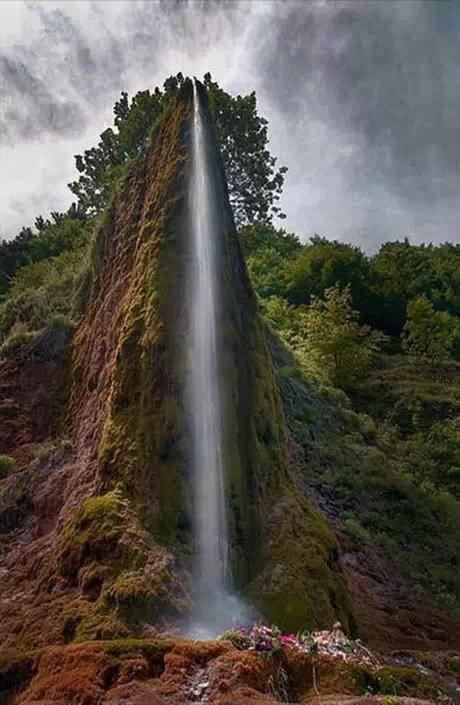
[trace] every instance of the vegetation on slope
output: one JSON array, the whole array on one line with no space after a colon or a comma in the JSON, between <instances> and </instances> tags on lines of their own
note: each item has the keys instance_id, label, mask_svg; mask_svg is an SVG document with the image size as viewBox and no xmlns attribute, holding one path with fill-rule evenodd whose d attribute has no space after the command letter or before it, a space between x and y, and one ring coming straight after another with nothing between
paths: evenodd
<instances>
[{"instance_id":1,"label":"vegetation on slope","mask_svg":"<svg viewBox=\"0 0 460 705\"><path fill-rule=\"evenodd\" d=\"M406 240L385 243L376 255L368 256L355 246L316 236L303 245L296 235L275 229L268 221L282 186L283 169L276 171L272 158L266 158L266 123L257 116L255 96L232 98L209 79L207 83L230 183L230 195L237 210L241 240L252 282L269 325L294 353L295 362L287 358L278 365L278 377L290 431L303 448L307 462L302 467L299 480L306 492L315 491L324 512L341 520L347 532L363 541L377 545L447 609L459 610L460 591L457 549L459 542L460 414L460 245L412 245ZM115 107L115 130L101 134L101 144L76 159L81 178L71 186L79 203L65 215L53 214L51 221L37 220L35 233L26 229L14 241L1 244L0 343L4 350L40 330L62 316L72 324L79 313L74 301L86 260L90 232L119 180L145 143L148 131L160 115L165 94L175 93L180 77L159 92L137 94L130 104L125 93ZM241 137L245 126L263 133L255 145L257 159L243 156L248 145ZM247 195L238 190L244 172L252 185ZM94 193L104 196L96 202Z\"/></svg>"}]
</instances>

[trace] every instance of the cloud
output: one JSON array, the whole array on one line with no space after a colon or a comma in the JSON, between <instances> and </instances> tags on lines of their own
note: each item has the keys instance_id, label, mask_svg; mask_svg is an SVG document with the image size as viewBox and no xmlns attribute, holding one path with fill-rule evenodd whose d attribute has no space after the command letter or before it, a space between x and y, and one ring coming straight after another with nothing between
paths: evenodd
<instances>
[{"instance_id":1,"label":"cloud","mask_svg":"<svg viewBox=\"0 0 460 705\"><path fill-rule=\"evenodd\" d=\"M353 241L371 250L388 237L411 235L414 240L459 240L459 204L460 84L459 57L460 5L454 1L420 2L415 0L374 2L356 0L307 2L255 0L229 1L192 0L73 2L6 2L3 13L1 72L6 96L3 108L1 179L2 183L1 223L4 234L11 237L21 225L30 223L39 212L68 207L72 197L64 185L75 177L72 155L94 144L98 135L111 120L111 109L121 90L131 92L161 84L166 76L179 72L199 76L210 70L219 83L232 92L257 91L260 110L270 121L271 149L289 169L282 205L288 216L287 226L305 237L318 232Z\"/></svg>"}]
</instances>

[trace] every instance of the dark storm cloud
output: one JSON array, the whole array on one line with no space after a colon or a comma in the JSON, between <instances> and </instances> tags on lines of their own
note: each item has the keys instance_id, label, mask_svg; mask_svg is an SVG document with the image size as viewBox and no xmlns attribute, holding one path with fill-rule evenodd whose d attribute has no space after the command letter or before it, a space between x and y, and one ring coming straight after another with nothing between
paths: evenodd
<instances>
[{"instance_id":1,"label":"dark storm cloud","mask_svg":"<svg viewBox=\"0 0 460 705\"><path fill-rule=\"evenodd\" d=\"M17 10L2 13L13 22L8 41L2 41L0 69L3 79L3 124L0 136L6 146L2 206L2 230L9 235L37 214L31 210L41 200L44 209L66 207L71 201L64 184L74 179L73 154L93 145L112 117L110 111L121 90L134 91L155 87L173 72L200 75L209 70L222 86L234 93L256 90L261 111L270 121L271 149L289 169L281 207L288 214L287 226L305 237L317 232L357 242L372 250L387 237L410 235L416 240L459 240L460 48L460 1L381 0L245 0L159 0L58 2L15 3Z\"/></svg>"},{"instance_id":2,"label":"dark storm cloud","mask_svg":"<svg viewBox=\"0 0 460 705\"><path fill-rule=\"evenodd\" d=\"M266 65L264 88L273 100L278 100L287 120L301 111L318 120L333 131L339 131L355 149L354 159L347 166L347 178L351 193L358 195L372 184L407 200L409 209L431 201L433 208L446 209L447 236L453 237L449 222L453 210L459 219L458 195L460 126L460 2L351 2L317 4L294 3L288 7L277 24L270 53L261 52ZM324 154L324 159L334 159L333 155Z\"/></svg>"},{"instance_id":3,"label":"dark storm cloud","mask_svg":"<svg viewBox=\"0 0 460 705\"><path fill-rule=\"evenodd\" d=\"M0 127L0 138L8 140L15 138L27 138L41 135L45 131L57 132L62 134L73 133L77 124L83 120L83 115L78 105L70 100L59 101L48 89L44 81L34 76L24 64L0 56L0 72L2 76L2 91L4 96L8 96L8 101L5 106L4 119Z\"/></svg>"},{"instance_id":4,"label":"dark storm cloud","mask_svg":"<svg viewBox=\"0 0 460 705\"><path fill-rule=\"evenodd\" d=\"M92 5L92 20L98 24L99 41L90 45L81 29L61 9L50 9L38 3L28 3L28 8L35 21L36 30L30 43L20 46L14 46L0 55L0 72L2 79L5 105L3 126L0 132L0 138L11 143L17 139L33 139L44 134L65 135L81 135L88 123L88 112L107 101L107 95L116 88L126 67L122 47L104 23L96 5Z\"/></svg>"},{"instance_id":5,"label":"dark storm cloud","mask_svg":"<svg viewBox=\"0 0 460 705\"><path fill-rule=\"evenodd\" d=\"M4 125L0 132L0 139L11 142L15 139L33 138L48 133L58 135L81 134L87 126L92 110L108 106L107 102L129 83L127 73L142 74L154 71L160 53L165 50L165 39L175 36L177 47L186 50L193 40L196 50L205 49L209 36L209 24L218 13L231 18L235 13L230 4L195 0L192 4L184 0L163 0L159 2L125 2L120 24L109 23L104 13L104 3L85 2L87 14L86 27L77 24L66 12L65 2L61 9L51 7L46 3L32 2L26 3L35 27L33 38L20 46L16 45L0 55L0 72L3 83L3 95L7 96L4 111Z\"/></svg>"}]
</instances>

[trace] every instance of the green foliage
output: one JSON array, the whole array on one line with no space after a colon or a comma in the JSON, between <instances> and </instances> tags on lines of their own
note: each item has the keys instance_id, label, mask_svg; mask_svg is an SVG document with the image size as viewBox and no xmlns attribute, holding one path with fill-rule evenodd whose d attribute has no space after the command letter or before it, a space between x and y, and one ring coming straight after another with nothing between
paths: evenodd
<instances>
[{"instance_id":1,"label":"green foliage","mask_svg":"<svg viewBox=\"0 0 460 705\"><path fill-rule=\"evenodd\" d=\"M272 225L262 222L257 222L243 227L239 230L240 240L244 255L248 258L255 256L262 253L268 249L274 250L284 258L288 258L302 250L302 245L299 239L295 234L286 232L284 229L276 229Z\"/></svg>"},{"instance_id":2,"label":"green foliage","mask_svg":"<svg viewBox=\"0 0 460 705\"><path fill-rule=\"evenodd\" d=\"M375 257L367 257L358 247L316 236L307 244L302 246L294 235L268 228L261 223L241 230L241 240L255 288L261 297L276 295L285 297L293 305L308 305L314 297L323 297L325 290L337 285L343 288L349 285L354 307L359 313L362 322L393 336L400 336L406 321L406 309L410 300L424 295L433 305L434 310L456 317L460 316L460 246L449 244L436 246L412 245L407 241L385 243ZM454 356L460 354L460 336L456 335L452 344ZM453 320L444 316L444 322Z\"/></svg>"},{"instance_id":3,"label":"green foliage","mask_svg":"<svg viewBox=\"0 0 460 705\"><path fill-rule=\"evenodd\" d=\"M0 480L6 477L15 472L16 468L16 463L14 458L4 454L0 454Z\"/></svg>"},{"instance_id":4,"label":"green foliage","mask_svg":"<svg viewBox=\"0 0 460 705\"><path fill-rule=\"evenodd\" d=\"M433 696L438 695L438 690L431 679L421 674L415 668L402 667L384 666L376 670L370 670L359 665L355 665L353 669L352 673L355 684L361 692L368 694L384 694L390 696L383 700L384 705L390 705L399 701L399 696Z\"/></svg>"},{"instance_id":5,"label":"green foliage","mask_svg":"<svg viewBox=\"0 0 460 705\"><path fill-rule=\"evenodd\" d=\"M407 474L411 475L422 486L448 492L453 496L460 500L460 417L435 422L427 429L417 431L399 442L401 454L401 466Z\"/></svg>"},{"instance_id":6,"label":"green foliage","mask_svg":"<svg viewBox=\"0 0 460 705\"><path fill-rule=\"evenodd\" d=\"M273 214L284 217L276 205L283 187L285 167L276 168L276 158L271 155L268 149L267 121L257 113L256 93L233 97L213 81L209 73L203 78L208 91L210 109L214 122L227 176L230 198L235 219L239 226L256 220L269 221ZM76 167L80 174L79 179L68 186L77 199L79 209L89 217L101 213L107 204L116 184L125 171L127 166L144 148L152 128L159 119L172 97L184 82L184 77L180 73L167 79L161 91L157 86L152 93L148 90L137 93L129 103L127 92L123 92L114 107L114 127L107 128L101 135L97 145L76 156Z\"/></svg>"},{"instance_id":7,"label":"green foliage","mask_svg":"<svg viewBox=\"0 0 460 705\"><path fill-rule=\"evenodd\" d=\"M257 256L248 258L247 263L250 277L260 297L267 298L273 296L283 296L286 290L285 259L276 249L271 248L266 250Z\"/></svg>"},{"instance_id":8,"label":"green foliage","mask_svg":"<svg viewBox=\"0 0 460 705\"><path fill-rule=\"evenodd\" d=\"M382 378L382 369L373 369L362 379L358 394L354 389L351 400L341 392L340 396L319 387L310 374L306 380L290 374L286 384L283 377L280 383L285 413L291 433L304 450L305 463L301 471L304 482L344 527L346 533L361 543L376 545L423 589L431 593L440 606L453 612L460 610L460 576L457 563L458 546L460 541L458 464L459 458L458 419L442 418L438 420L412 396L402 412L399 391L392 397L391 389L399 389L400 375L410 370L415 380L424 379L424 368L392 368L392 356L382 356L380 364L388 364L392 373L386 380L384 389L373 381ZM455 379L460 378L460 367L446 367L456 378L445 382L446 392L455 387ZM350 400L356 407L362 405L372 416L355 413L350 406ZM393 425L397 419L401 420L401 427ZM362 396L364 387L368 390L366 396ZM434 386L441 389L439 380Z\"/></svg>"},{"instance_id":9,"label":"green foliage","mask_svg":"<svg viewBox=\"0 0 460 705\"><path fill-rule=\"evenodd\" d=\"M311 239L310 243L300 250L287 266L288 287L287 296L290 302L296 304L309 304L314 297L322 297L327 289L337 286L344 288L348 286L355 305L359 311L365 310L371 303L370 299L371 295L369 283L369 261L358 247L336 241L330 241L322 237L316 236Z\"/></svg>"},{"instance_id":10,"label":"green foliage","mask_svg":"<svg viewBox=\"0 0 460 705\"><path fill-rule=\"evenodd\" d=\"M55 257L38 261L20 268L12 280L8 291L0 305L0 342L10 348L25 341L30 334L43 328L59 316L67 317L71 321L75 281L85 262L86 248L68 250Z\"/></svg>"},{"instance_id":11,"label":"green foliage","mask_svg":"<svg viewBox=\"0 0 460 705\"><path fill-rule=\"evenodd\" d=\"M0 295L7 291L18 269L26 265L57 256L66 251L78 249L88 244L92 223L85 220L76 208L71 208L66 214L58 213L51 213L51 219L45 220L39 216L35 222L36 231L29 228L23 228L17 237L12 240L0 242Z\"/></svg>"},{"instance_id":12,"label":"green foliage","mask_svg":"<svg viewBox=\"0 0 460 705\"><path fill-rule=\"evenodd\" d=\"M407 308L407 318L403 332L403 347L409 354L425 358L432 363L436 361L448 359L453 348L455 339L460 333L459 321L445 311L436 311L432 303L423 295L409 302Z\"/></svg>"},{"instance_id":13,"label":"green foliage","mask_svg":"<svg viewBox=\"0 0 460 705\"><path fill-rule=\"evenodd\" d=\"M138 155L146 144L149 133L161 114L168 96L167 92L163 93L157 88L152 94L149 90L138 92L129 103L127 92L123 92L113 108L115 129L107 128L100 136L100 140L96 147L85 150L84 154L75 156L77 170L81 174L78 180L69 184L69 188L76 197L80 210L90 217L101 213L107 205L116 184L125 172L127 164ZM177 86L170 86L169 92L173 93Z\"/></svg>"},{"instance_id":14,"label":"green foliage","mask_svg":"<svg viewBox=\"0 0 460 705\"><path fill-rule=\"evenodd\" d=\"M281 229L275 229L272 225L258 222L252 225L243 227L240 232L240 239L243 251L246 257L251 280L259 296L263 299L274 296L286 296L288 279L286 272L286 263L289 258L302 249L302 245L296 236Z\"/></svg>"},{"instance_id":15,"label":"green foliage","mask_svg":"<svg viewBox=\"0 0 460 705\"><path fill-rule=\"evenodd\" d=\"M346 287L343 291L337 286L325 290L324 299L314 298L309 308L302 316L303 330L301 339L296 346L301 354L314 360L319 368L324 367L328 372L333 383L340 387L349 387L361 375L369 369L373 355L378 349L384 338L382 334L372 330L367 326L360 325L358 321L359 314L352 309L350 288Z\"/></svg>"},{"instance_id":16,"label":"green foliage","mask_svg":"<svg viewBox=\"0 0 460 705\"><path fill-rule=\"evenodd\" d=\"M460 316L460 245L447 243L440 245L411 245L407 239L403 241L388 242L381 246L379 253L371 260L372 286L378 301L378 305L369 314L365 321L393 335L400 335L405 322L407 304L410 300L423 295L434 303L436 309L445 311L455 316Z\"/></svg>"},{"instance_id":17,"label":"green foliage","mask_svg":"<svg viewBox=\"0 0 460 705\"><path fill-rule=\"evenodd\" d=\"M269 222L272 216L285 217L277 205L283 186L286 167L276 168L277 159L271 155L268 149L268 120L258 115L257 108L256 95L254 91L245 96L232 96L219 87L208 72L204 77L204 83L208 90L210 108L213 119L229 185L229 195L235 221L239 227L256 221Z\"/></svg>"},{"instance_id":18,"label":"green foliage","mask_svg":"<svg viewBox=\"0 0 460 705\"><path fill-rule=\"evenodd\" d=\"M18 348L31 341L36 337L36 331L29 331L24 323L15 323L8 332L0 346L0 356L11 354Z\"/></svg>"}]
</instances>

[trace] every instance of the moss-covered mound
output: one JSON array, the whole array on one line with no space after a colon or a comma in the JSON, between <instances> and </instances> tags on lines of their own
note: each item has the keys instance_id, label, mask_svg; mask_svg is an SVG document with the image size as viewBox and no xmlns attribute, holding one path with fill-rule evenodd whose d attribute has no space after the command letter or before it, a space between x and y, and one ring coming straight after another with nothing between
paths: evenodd
<instances>
[{"instance_id":1,"label":"moss-covered mound","mask_svg":"<svg viewBox=\"0 0 460 705\"><path fill-rule=\"evenodd\" d=\"M70 412L78 454L84 466L75 494L81 497L81 485L87 482L88 497L64 528L60 564L68 578L97 561L105 597L128 589L144 592L142 572L153 545L165 547L184 566L193 552L191 533L190 423L184 404L188 326L184 283L189 262L188 184L191 118L191 84L186 82L158 123L146 151L131 168L100 229L93 245L90 267L81 294L81 322L75 340L75 381ZM347 624L346 593L335 565L336 543L324 519L296 491L288 468L286 428L264 330L243 260L229 204L224 172L206 111L218 218L218 263L223 289L219 331L220 372L223 388L225 426L224 455L231 541L231 560L237 587L247 592L267 617L293 628L330 622L338 613ZM119 547L126 532L126 512L113 509L114 498L128 508L144 535L125 555Z\"/></svg>"}]
</instances>

